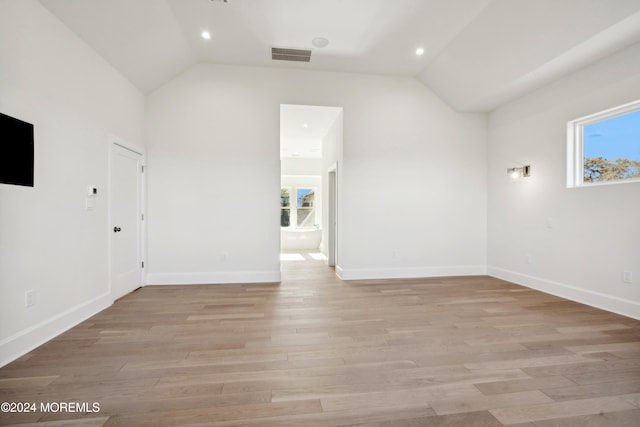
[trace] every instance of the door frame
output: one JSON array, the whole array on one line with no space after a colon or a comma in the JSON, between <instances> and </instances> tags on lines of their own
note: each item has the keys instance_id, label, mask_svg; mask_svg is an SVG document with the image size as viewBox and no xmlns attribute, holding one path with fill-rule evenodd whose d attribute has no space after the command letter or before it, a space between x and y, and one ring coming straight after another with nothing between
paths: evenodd
<instances>
[{"instance_id":1,"label":"door frame","mask_svg":"<svg viewBox=\"0 0 640 427\"><path fill-rule=\"evenodd\" d=\"M327 249L327 265L334 268L338 263L338 235L337 231L338 223L338 166L336 162L328 169L328 225L327 236L328 240Z\"/></svg>"},{"instance_id":2,"label":"door frame","mask_svg":"<svg viewBox=\"0 0 640 427\"><path fill-rule=\"evenodd\" d=\"M141 172L140 207L141 213L144 219L141 222L140 233L138 233L139 257L145 264L142 268L141 287L145 287L146 282L146 254L147 249L146 240L147 231L146 222L146 155L145 150L141 147L133 145L114 135L108 135L108 174L107 178L108 192L107 234L108 238L108 263L107 267L108 275L108 291L112 298L115 302L112 272L112 246L113 208L112 185L112 159L113 153L116 147L125 149L141 156L141 164L143 168Z\"/></svg>"}]
</instances>

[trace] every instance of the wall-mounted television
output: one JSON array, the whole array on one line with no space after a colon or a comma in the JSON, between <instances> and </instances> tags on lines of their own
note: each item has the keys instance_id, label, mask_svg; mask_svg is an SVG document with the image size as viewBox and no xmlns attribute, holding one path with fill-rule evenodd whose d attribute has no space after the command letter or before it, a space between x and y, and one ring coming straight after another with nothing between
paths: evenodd
<instances>
[{"instance_id":1,"label":"wall-mounted television","mask_svg":"<svg viewBox=\"0 0 640 427\"><path fill-rule=\"evenodd\" d=\"M0 113L0 184L9 184L34 187L34 125L10 116Z\"/></svg>"}]
</instances>

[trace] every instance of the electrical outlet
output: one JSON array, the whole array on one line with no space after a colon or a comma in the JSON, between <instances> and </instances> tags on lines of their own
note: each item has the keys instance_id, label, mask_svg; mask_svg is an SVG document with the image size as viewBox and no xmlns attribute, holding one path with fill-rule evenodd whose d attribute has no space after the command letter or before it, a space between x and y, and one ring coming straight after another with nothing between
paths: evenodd
<instances>
[{"instance_id":1,"label":"electrical outlet","mask_svg":"<svg viewBox=\"0 0 640 427\"><path fill-rule=\"evenodd\" d=\"M33 290L29 290L25 292L25 307L30 307L35 305L35 291Z\"/></svg>"},{"instance_id":2,"label":"electrical outlet","mask_svg":"<svg viewBox=\"0 0 640 427\"><path fill-rule=\"evenodd\" d=\"M392 259L397 259L399 257L398 252L397 250L392 250L392 251L391 255Z\"/></svg>"},{"instance_id":3,"label":"electrical outlet","mask_svg":"<svg viewBox=\"0 0 640 427\"><path fill-rule=\"evenodd\" d=\"M622 278L623 282L626 283L632 283L632 272L630 271L623 271Z\"/></svg>"},{"instance_id":4,"label":"electrical outlet","mask_svg":"<svg viewBox=\"0 0 640 427\"><path fill-rule=\"evenodd\" d=\"M525 254L525 263L527 264L531 264L533 263L533 259L531 254Z\"/></svg>"}]
</instances>

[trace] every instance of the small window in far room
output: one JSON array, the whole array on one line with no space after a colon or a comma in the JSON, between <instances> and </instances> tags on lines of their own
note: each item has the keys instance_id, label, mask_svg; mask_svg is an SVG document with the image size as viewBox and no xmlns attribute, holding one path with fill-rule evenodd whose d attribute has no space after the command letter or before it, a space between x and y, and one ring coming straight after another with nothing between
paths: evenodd
<instances>
[{"instance_id":1,"label":"small window in far room","mask_svg":"<svg viewBox=\"0 0 640 427\"><path fill-rule=\"evenodd\" d=\"M316 227L316 213L315 188L309 187L281 187L281 195L280 206L281 216L281 227L299 228L310 227Z\"/></svg>"},{"instance_id":2,"label":"small window in far room","mask_svg":"<svg viewBox=\"0 0 640 427\"><path fill-rule=\"evenodd\" d=\"M315 222L315 211L314 207L315 197L315 191L310 188L297 188L297 227L313 226Z\"/></svg>"},{"instance_id":3,"label":"small window in far room","mask_svg":"<svg viewBox=\"0 0 640 427\"><path fill-rule=\"evenodd\" d=\"M291 210L290 207L290 193L288 188L281 188L281 227L289 227L290 225Z\"/></svg>"},{"instance_id":4,"label":"small window in far room","mask_svg":"<svg viewBox=\"0 0 640 427\"><path fill-rule=\"evenodd\" d=\"M640 182L640 101L631 103L568 122L567 131L567 158L568 164L567 187L575 187L626 182Z\"/></svg>"}]
</instances>

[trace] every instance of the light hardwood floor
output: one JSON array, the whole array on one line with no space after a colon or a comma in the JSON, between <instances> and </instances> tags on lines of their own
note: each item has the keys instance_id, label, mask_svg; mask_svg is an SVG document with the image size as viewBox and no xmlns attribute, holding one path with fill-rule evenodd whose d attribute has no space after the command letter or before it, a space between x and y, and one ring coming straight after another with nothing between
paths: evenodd
<instances>
[{"instance_id":1,"label":"light hardwood floor","mask_svg":"<svg viewBox=\"0 0 640 427\"><path fill-rule=\"evenodd\" d=\"M260 284L146 287L130 294L102 312L0 370L0 402L36 402L38 411L24 414L0 413L0 425L34 423L56 426L428 426L638 426L640 418L640 322L488 277L463 277L342 282L320 261L285 261L282 284ZM40 411L41 402L98 402L101 411L88 413Z\"/></svg>"}]
</instances>

